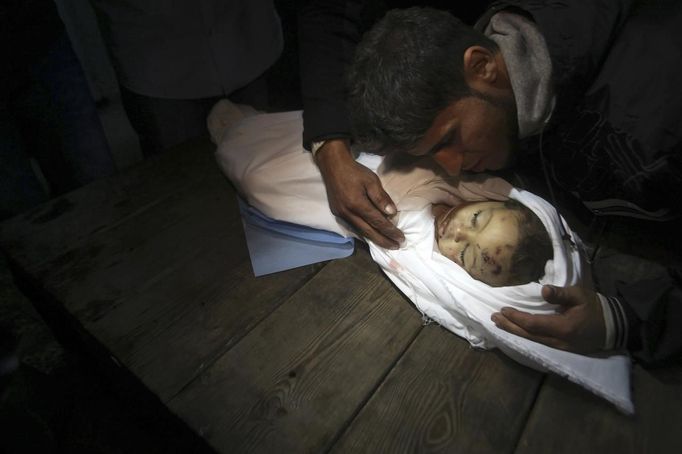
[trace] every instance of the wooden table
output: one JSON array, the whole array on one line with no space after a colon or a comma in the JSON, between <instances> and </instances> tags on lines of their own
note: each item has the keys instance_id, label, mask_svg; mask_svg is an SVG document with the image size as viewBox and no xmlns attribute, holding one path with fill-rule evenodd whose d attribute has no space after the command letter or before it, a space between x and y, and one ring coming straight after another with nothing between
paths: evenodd
<instances>
[{"instance_id":1,"label":"wooden table","mask_svg":"<svg viewBox=\"0 0 682 454\"><path fill-rule=\"evenodd\" d=\"M132 374L147 390L219 452L340 452L397 453L406 452L631 453L682 452L682 375L678 367L652 372L636 367L634 374L636 417L624 417L608 404L557 376L547 376L515 363L498 352L475 351L461 339L434 324L424 325L418 311L382 274L362 246L349 258L257 278L253 277L233 189L215 165L210 144L202 141L185 145L114 178L99 181L2 224L0 240L20 284L91 346L96 355Z\"/></svg>"}]
</instances>

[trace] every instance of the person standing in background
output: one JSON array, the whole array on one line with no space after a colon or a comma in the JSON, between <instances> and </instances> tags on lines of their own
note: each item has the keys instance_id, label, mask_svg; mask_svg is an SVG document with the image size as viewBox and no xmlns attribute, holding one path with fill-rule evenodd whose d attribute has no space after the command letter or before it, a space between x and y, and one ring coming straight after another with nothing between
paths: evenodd
<instances>
[{"instance_id":1,"label":"person standing in background","mask_svg":"<svg viewBox=\"0 0 682 454\"><path fill-rule=\"evenodd\" d=\"M113 174L116 168L83 71L52 0L7 0L0 5L0 51L4 64L0 76L0 220L17 214L35 205L79 187L96 179ZM33 158L48 187L40 181L32 163Z\"/></svg>"},{"instance_id":2,"label":"person standing in background","mask_svg":"<svg viewBox=\"0 0 682 454\"><path fill-rule=\"evenodd\" d=\"M226 1L209 0L164 2L148 0L91 0L106 44L119 80L122 102L133 128L139 136L142 153L146 157L156 154L192 138L207 134L206 118L211 108L220 98L229 97L233 102L247 103L259 109L267 108L268 101L267 86L263 74L277 59L282 51L283 43L281 24L272 0Z\"/></svg>"}]
</instances>

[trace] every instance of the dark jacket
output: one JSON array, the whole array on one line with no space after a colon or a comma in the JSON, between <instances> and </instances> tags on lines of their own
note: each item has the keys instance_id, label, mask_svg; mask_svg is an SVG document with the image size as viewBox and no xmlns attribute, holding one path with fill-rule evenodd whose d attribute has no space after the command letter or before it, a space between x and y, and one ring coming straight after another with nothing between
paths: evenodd
<instances>
[{"instance_id":1,"label":"dark jacket","mask_svg":"<svg viewBox=\"0 0 682 454\"><path fill-rule=\"evenodd\" d=\"M682 98L679 94L679 82L682 78L682 3L671 1L599 0L575 0L566 2L510 0L495 2L485 16L489 16L502 9L518 8L535 21L546 41L552 61L557 100L552 119L541 136L526 140L526 168L544 160L552 184L575 196L595 215L623 228L641 232L634 240L660 244L669 241L668 253L656 258L663 266L654 265L636 281L617 275L617 266L610 266L610 273L596 266L600 290L618 299L626 315L629 331L628 348L635 357L647 363L654 363L678 354L682 349L682 282L678 227L682 203L678 191L682 184ZM627 253L639 249L636 244L626 244L620 247Z\"/></svg>"},{"instance_id":2,"label":"dark jacket","mask_svg":"<svg viewBox=\"0 0 682 454\"><path fill-rule=\"evenodd\" d=\"M679 216L681 204L676 192L682 181L682 97L677 94L682 76L682 35L678 32L682 24L682 3L668 0L648 1L624 0L574 0L569 2L509 0L496 2L485 15L489 16L502 9L517 7L526 12L535 22L545 38L552 60L557 99L556 107L545 133L545 148L557 183L565 189L578 194L587 207L599 214L618 214L660 221Z\"/></svg>"},{"instance_id":3,"label":"dark jacket","mask_svg":"<svg viewBox=\"0 0 682 454\"><path fill-rule=\"evenodd\" d=\"M552 118L542 135L524 141L525 154L521 158L528 166L539 168L540 157L532 154L542 152L553 184L578 197L594 214L628 216L659 222L679 216L681 199L676 193L682 178L682 97L677 86L682 78L682 5L674 0L645 1L629 0L509 0L496 2L485 13L483 20L498 11L511 8L535 21L546 40L552 60L557 102ZM317 1L303 11L299 20L304 108L304 146L309 147L311 141L334 137L348 137L350 128L344 90L344 70L362 33L383 11L368 11L370 1ZM628 347L641 360L652 363L682 351L682 295L678 262L674 260L669 269L660 276L644 281L619 283L608 287L623 305L630 327ZM470 6L464 22L473 23L475 11Z\"/></svg>"}]
</instances>

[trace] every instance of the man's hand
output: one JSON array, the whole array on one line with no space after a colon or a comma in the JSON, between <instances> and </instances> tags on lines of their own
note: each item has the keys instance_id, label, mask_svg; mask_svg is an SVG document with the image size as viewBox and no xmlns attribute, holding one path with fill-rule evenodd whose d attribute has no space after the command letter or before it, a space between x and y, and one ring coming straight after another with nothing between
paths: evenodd
<instances>
[{"instance_id":1,"label":"man's hand","mask_svg":"<svg viewBox=\"0 0 682 454\"><path fill-rule=\"evenodd\" d=\"M330 207L333 214L340 217L357 229L359 233L380 246L391 249L397 249L405 238L402 232L393 225L387 217L396 214L396 208L392 200L384 190L377 176L371 171L354 160L347 141L343 140L328 140L316 154L316 162L321 172L325 184Z\"/></svg>"},{"instance_id":2,"label":"man's hand","mask_svg":"<svg viewBox=\"0 0 682 454\"><path fill-rule=\"evenodd\" d=\"M596 293L576 286L564 287L557 287L546 285L542 288L542 297L550 303L559 305L556 315L533 315L510 308L504 308L498 313L492 315L491 320L500 328L506 331L555 348L581 353L591 353L603 349L605 338L605 325L601 305Z\"/></svg>"}]
</instances>

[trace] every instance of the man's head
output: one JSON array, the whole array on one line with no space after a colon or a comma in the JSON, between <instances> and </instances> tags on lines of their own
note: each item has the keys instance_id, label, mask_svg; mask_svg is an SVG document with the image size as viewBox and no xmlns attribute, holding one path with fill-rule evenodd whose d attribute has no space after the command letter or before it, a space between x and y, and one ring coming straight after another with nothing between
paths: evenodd
<instances>
[{"instance_id":1,"label":"man's head","mask_svg":"<svg viewBox=\"0 0 682 454\"><path fill-rule=\"evenodd\" d=\"M436 240L441 253L461 266L474 278L493 286L519 285L538 280L543 276L546 263L554 255L550 238L543 224L535 214L525 206L514 200L503 202L493 201L466 203L445 211L433 209L435 214Z\"/></svg>"},{"instance_id":2,"label":"man's head","mask_svg":"<svg viewBox=\"0 0 682 454\"><path fill-rule=\"evenodd\" d=\"M507 163L516 142L517 132L516 107L505 64L496 44L481 33L464 24L449 13L428 8L412 8L391 11L364 36L356 51L354 60L349 70L349 101L354 134L358 142L368 150L381 153L404 152L416 155L431 155L449 174L457 174L462 170L479 171L500 169Z\"/></svg>"}]
</instances>

